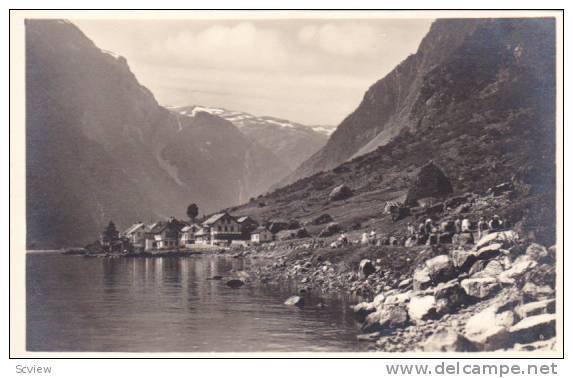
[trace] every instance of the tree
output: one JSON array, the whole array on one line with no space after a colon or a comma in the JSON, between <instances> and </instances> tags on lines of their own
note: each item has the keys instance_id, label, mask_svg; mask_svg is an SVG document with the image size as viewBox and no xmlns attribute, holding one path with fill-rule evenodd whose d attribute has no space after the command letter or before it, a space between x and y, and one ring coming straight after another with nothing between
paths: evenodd
<instances>
[{"instance_id":1,"label":"tree","mask_svg":"<svg viewBox=\"0 0 573 378\"><path fill-rule=\"evenodd\" d=\"M190 219L194 222L198 214L198 207L194 202L187 207L187 214Z\"/></svg>"}]
</instances>

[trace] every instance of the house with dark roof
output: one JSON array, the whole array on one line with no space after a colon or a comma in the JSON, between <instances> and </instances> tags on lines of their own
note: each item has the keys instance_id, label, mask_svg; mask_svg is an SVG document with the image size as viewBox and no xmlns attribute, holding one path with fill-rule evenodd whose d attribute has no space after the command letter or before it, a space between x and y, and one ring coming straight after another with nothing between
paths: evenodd
<instances>
[{"instance_id":1,"label":"house with dark roof","mask_svg":"<svg viewBox=\"0 0 573 378\"><path fill-rule=\"evenodd\" d=\"M192 224L186 226L181 229L179 239L181 248L182 247L186 247L190 245L195 243L195 239L196 239L195 235L198 231L202 230L201 226L197 224Z\"/></svg>"},{"instance_id":2,"label":"house with dark roof","mask_svg":"<svg viewBox=\"0 0 573 378\"><path fill-rule=\"evenodd\" d=\"M179 236L182 228L186 227L186 224L171 217L168 221L163 221L157 222L150 226L148 231L146 232L145 241L145 250L164 249L178 248L179 244Z\"/></svg>"},{"instance_id":3,"label":"house with dark roof","mask_svg":"<svg viewBox=\"0 0 573 378\"><path fill-rule=\"evenodd\" d=\"M250 239L252 243L263 243L271 241L275 238L274 237L273 234L265 227L261 226L252 231L250 235Z\"/></svg>"},{"instance_id":4,"label":"house with dark roof","mask_svg":"<svg viewBox=\"0 0 573 378\"><path fill-rule=\"evenodd\" d=\"M242 235L240 226L236 218L225 212L221 213L215 214L202 223L203 229L203 233L201 233L200 238L202 244L221 245L229 245L234 240L241 240Z\"/></svg>"},{"instance_id":5,"label":"house with dark roof","mask_svg":"<svg viewBox=\"0 0 573 378\"><path fill-rule=\"evenodd\" d=\"M147 231L146 225L142 221L134 224L127 229L121 235L126 238L132 246L137 248L141 248L145 246L145 235Z\"/></svg>"},{"instance_id":6,"label":"house with dark roof","mask_svg":"<svg viewBox=\"0 0 573 378\"><path fill-rule=\"evenodd\" d=\"M243 240L250 240L250 236L253 231L259 226L258 222L256 221L252 218L248 216L242 216L237 219L237 223L239 224Z\"/></svg>"}]
</instances>

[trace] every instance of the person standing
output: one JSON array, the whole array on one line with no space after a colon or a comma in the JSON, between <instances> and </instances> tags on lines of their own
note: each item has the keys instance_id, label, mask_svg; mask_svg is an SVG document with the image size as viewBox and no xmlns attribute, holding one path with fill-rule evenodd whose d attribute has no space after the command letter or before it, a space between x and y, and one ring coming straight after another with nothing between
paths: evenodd
<instances>
[{"instance_id":1,"label":"person standing","mask_svg":"<svg viewBox=\"0 0 573 378\"><path fill-rule=\"evenodd\" d=\"M460 233L462 232L462 218L460 215L455 221L454 223L455 227L455 232L459 234Z\"/></svg>"},{"instance_id":2,"label":"person standing","mask_svg":"<svg viewBox=\"0 0 573 378\"><path fill-rule=\"evenodd\" d=\"M468 218L464 218L461 223L461 231L464 232L470 232L471 224L470 220Z\"/></svg>"},{"instance_id":3,"label":"person standing","mask_svg":"<svg viewBox=\"0 0 573 378\"><path fill-rule=\"evenodd\" d=\"M494 215L492 220L489 223L489 227L492 231L496 231L502 229L503 225L498 215Z\"/></svg>"},{"instance_id":4,"label":"person standing","mask_svg":"<svg viewBox=\"0 0 573 378\"><path fill-rule=\"evenodd\" d=\"M479 220L477 225L478 229L478 240L482 238L486 234L488 229L488 225L485 219L486 218L482 216Z\"/></svg>"},{"instance_id":5,"label":"person standing","mask_svg":"<svg viewBox=\"0 0 573 378\"><path fill-rule=\"evenodd\" d=\"M409 236L413 236L415 234L415 230L413 225L409 222L408 221L407 227L407 231Z\"/></svg>"}]
</instances>

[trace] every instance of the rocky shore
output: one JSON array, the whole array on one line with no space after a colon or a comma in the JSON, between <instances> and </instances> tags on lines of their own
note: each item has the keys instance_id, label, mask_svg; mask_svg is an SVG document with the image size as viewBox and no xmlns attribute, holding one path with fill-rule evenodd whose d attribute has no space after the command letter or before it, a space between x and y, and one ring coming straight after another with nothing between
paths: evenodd
<instances>
[{"instance_id":1,"label":"rocky shore","mask_svg":"<svg viewBox=\"0 0 573 378\"><path fill-rule=\"evenodd\" d=\"M257 256L258 262L250 267L249 278L263 283L284 282L296 282L296 295L304 299L304 294L311 291L325 294L346 292L363 301L351 307L361 328L357 339L370 343L373 350L400 352L417 350L422 351L441 351L550 350L555 348L556 323L555 308L555 246L549 248L522 240L515 231L508 230L489 234L472 247L451 245L423 246L409 248L393 246L373 247L350 246L346 248L309 250L305 244L281 244L235 253L235 257Z\"/></svg>"}]
</instances>

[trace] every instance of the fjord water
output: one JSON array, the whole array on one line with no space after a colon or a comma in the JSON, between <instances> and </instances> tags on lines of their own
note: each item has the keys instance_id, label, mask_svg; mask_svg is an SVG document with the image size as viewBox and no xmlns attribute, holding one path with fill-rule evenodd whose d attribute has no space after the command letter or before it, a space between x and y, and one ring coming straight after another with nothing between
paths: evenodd
<instances>
[{"instance_id":1,"label":"fjord water","mask_svg":"<svg viewBox=\"0 0 573 378\"><path fill-rule=\"evenodd\" d=\"M364 350L365 346L355 341L358 330L348 309L349 301L344 298L319 298L311 293L306 296L306 306L302 308L289 307L282 304L287 297L296 293L295 288L250 284L239 289L228 288L223 280L210 280L214 275L230 276L232 271L244 269L253 261L214 256L200 256L181 258L88 258L50 253L27 253L27 349L33 351L175 352L250 352L355 351ZM316 306L324 302L324 307Z\"/></svg>"}]
</instances>

